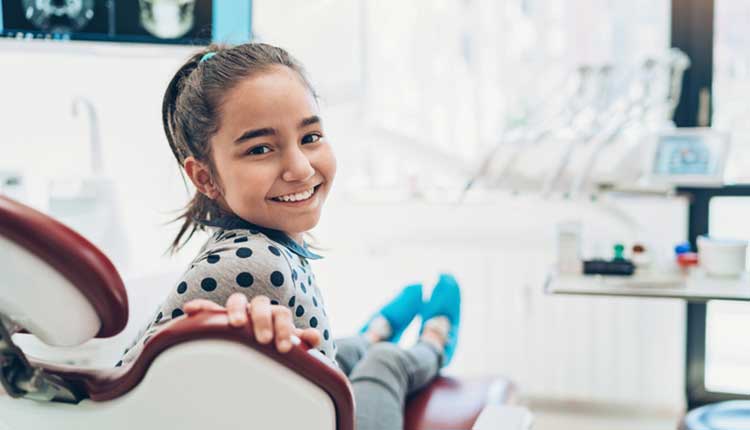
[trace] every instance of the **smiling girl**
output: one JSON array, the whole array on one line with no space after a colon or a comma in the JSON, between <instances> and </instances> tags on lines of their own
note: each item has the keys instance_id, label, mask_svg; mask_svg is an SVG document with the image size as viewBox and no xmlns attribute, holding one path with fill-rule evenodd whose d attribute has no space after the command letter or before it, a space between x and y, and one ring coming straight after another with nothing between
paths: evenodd
<instances>
[{"instance_id":1,"label":"smiling girl","mask_svg":"<svg viewBox=\"0 0 750 430\"><path fill-rule=\"evenodd\" d=\"M315 347L309 351L349 376L357 404L357 425L360 430L403 428L403 406L407 395L427 385L450 360L457 341L460 305L459 287L451 275L442 275L427 304L422 302L422 285L410 285L369 319L359 335L334 340L323 297L308 261L321 258L309 249L302 236L316 225L336 174L336 160L324 133L316 96L301 66L285 50L265 44L253 43L232 47L210 46L207 51L196 53L179 69L168 86L163 101L164 129L175 157L197 190L182 217L183 224L171 247L176 252L200 229L211 235L138 340L118 365L129 365L150 336L170 320L205 309L227 308L230 326L242 326L252 319L256 340L264 345L273 341L282 354L293 348L293 334ZM407 350L394 344L417 314L422 318L419 341Z\"/></svg>"}]
</instances>

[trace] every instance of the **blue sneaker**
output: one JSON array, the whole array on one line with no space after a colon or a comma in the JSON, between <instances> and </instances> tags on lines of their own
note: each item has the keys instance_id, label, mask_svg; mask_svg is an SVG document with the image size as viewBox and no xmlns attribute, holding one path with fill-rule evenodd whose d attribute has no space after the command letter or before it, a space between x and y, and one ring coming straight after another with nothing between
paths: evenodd
<instances>
[{"instance_id":1,"label":"blue sneaker","mask_svg":"<svg viewBox=\"0 0 750 430\"><path fill-rule=\"evenodd\" d=\"M360 333L365 333L376 316L383 316L388 322L391 329L391 336L384 340L395 343L398 342L402 335L413 319L419 312L422 306L422 284L414 284L407 286L393 299L371 317L365 325L361 328Z\"/></svg>"},{"instance_id":2,"label":"blue sneaker","mask_svg":"<svg viewBox=\"0 0 750 430\"><path fill-rule=\"evenodd\" d=\"M419 333L422 334L426 322L432 318L438 316L445 316L450 322L450 327L445 345L443 362L441 367L447 366L452 359L457 344L458 338L460 319L460 288L456 280L452 275L445 273L441 273L438 282L433 290L429 301L424 304L421 312L422 322Z\"/></svg>"}]
</instances>

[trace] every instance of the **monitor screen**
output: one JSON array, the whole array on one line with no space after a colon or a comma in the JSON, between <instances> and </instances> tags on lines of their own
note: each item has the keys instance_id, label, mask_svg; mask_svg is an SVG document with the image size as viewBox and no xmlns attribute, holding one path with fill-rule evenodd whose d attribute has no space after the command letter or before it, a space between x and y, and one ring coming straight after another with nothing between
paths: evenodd
<instances>
[{"instance_id":1,"label":"monitor screen","mask_svg":"<svg viewBox=\"0 0 750 430\"><path fill-rule=\"evenodd\" d=\"M662 136L658 144L657 155L654 168L656 174L665 175L709 175L715 173L716 168L710 147L703 136L691 136L687 135L677 136Z\"/></svg>"},{"instance_id":2,"label":"monitor screen","mask_svg":"<svg viewBox=\"0 0 750 430\"><path fill-rule=\"evenodd\" d=\"M251 39L251 0L0 0L0 37L19 39L76 40L180 44L207 44L212 42L241 43Z\"/></svg>"}]
</instances>

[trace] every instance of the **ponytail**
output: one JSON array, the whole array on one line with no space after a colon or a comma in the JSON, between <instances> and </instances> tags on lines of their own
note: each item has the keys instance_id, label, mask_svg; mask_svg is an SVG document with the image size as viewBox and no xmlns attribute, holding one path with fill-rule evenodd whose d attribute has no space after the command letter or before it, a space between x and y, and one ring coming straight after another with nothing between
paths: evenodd
<instances>
[{"instance_id":1,"label":"ponytail","mask_svg":"<svg viewBox=\"0 0 750 430\"><path fill-rule=\"evenodd\" d=\"M180 174L187 190L187 183L182 168L185 159L192 153L189 141L184 142L190 151L184 151L177 143L175 137L175 114L177 99L182 88L184 79L196 69L205 53L201 52L193 55L175 74L169 83L165 92L162 105L162 119L164 131L173 154L180 168ZM170 254L175 254L190 240L196 231L204 230L204 226L196 221L212 218L212 215L218 212L218 207L211 199L196 190L191 200L177 217L169 222L184 221L177 235L170 245L167 251Z\"/></svg>"}]
</instances>

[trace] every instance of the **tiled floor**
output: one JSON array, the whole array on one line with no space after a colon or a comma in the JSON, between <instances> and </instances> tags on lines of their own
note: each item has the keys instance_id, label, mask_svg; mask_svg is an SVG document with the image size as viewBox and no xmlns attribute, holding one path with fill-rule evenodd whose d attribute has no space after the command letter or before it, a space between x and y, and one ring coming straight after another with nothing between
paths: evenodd
<instances>
[{"instance_id":1,"label":"tiled floor","mask_svg":"<svg viewBox=\"0 0 750 430\"><path fill-rule=\"evenodd\" d=\"M564 407L557 405L530 405L535 418L532 430L676 430L682 414L662 412L643 412L632 409L625 411L619 411L614 408L604 410L587 407Z\"/></svg>"}]
</instances>

